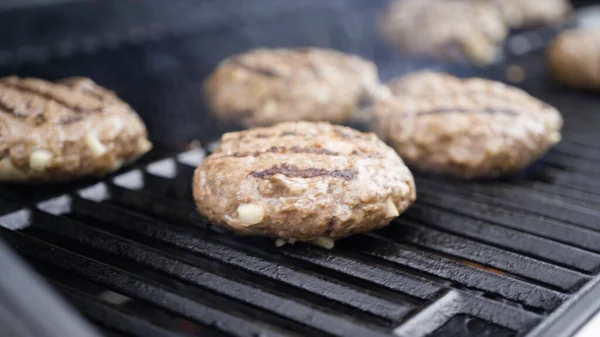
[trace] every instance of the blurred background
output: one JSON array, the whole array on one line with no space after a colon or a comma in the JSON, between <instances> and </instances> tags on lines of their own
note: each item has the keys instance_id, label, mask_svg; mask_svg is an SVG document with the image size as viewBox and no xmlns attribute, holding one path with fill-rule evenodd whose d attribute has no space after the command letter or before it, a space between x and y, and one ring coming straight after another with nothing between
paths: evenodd
<instances>
[{"instance_id":1,"label":"blurred background","mask_svg":"<svg viewBox=\"0 0 600 337\"><path fill-rule=\"evenodd\" d=\"M289 1L269 0L182 0L172 1L154 0L54 1L50 0L26 1L14 0L0 3L0 77L14 74L52 79L76 75L90 77L102 85L115 91L143 116L156 145L180 149L193 138L203 141L215 139L224 129L206 117L200 93L202 81L219 61L231 55L259 46L273 47L312 46L328 47L359 54L384 63L398 56L379 39L375 39L375 17L386 1L374 0Z\"/></svg>"},{"instance_id":2,"label":"blurred background","mask_svg":"<svg viewBox=\"0 0 600 337\"><path fill-rule=\"evenodd\" d=\"M422 57L408 56L385 42L378 32L378 21L388 5L387 0L314 0L292 1L270 0L178 0L174 1L150 0L4 0L0 2L0 76L12 75L31 76L53 79L74 75L90 77L102 85L115 91L142 115L156 144L171 150L180 149L195 138L203 142L217 138L222 131L231 127L217 124L205 114L200 92L201 82L219 61L233 54L257 47L320 46L358 54L375 61L379 65L382 79L386 80L411 70L424 67L441 68L460 74L470 74L474 68L466 64L448 66ZM587 5L594 1L573 1L576 6Z\"/></svg>"}]
</instances>

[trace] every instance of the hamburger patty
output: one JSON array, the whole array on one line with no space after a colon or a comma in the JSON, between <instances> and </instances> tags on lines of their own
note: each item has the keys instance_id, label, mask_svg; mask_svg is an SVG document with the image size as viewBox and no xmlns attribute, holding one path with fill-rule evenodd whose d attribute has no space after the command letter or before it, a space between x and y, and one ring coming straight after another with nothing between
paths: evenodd
<instances>
[{"instance_id":1,"label":"hamburger patty","mask_svg":"<svg viewBox=\"0 0 600 337\"><path fill-rule=\"evenodd\" d=\"M272 127L225 134L219 148L199 165L195 172L193 184L194 196L199 212L215 224L224 226L242 235L263 235L281 239L287 242L302 241L331 243L335 240L353 234L386 226L415 200L416 192L412 175L396 153L371 133L362 133L346 127L332 125L327 123L287 122Z\"/></svg>"},{"instance_id":2,"label":"hamburger patty","mask_svg":"<svg viewBox=\"0 0 600 337\"><path fill-rule=\"evenodd\" d=\"M131 162L151 149L152 145L148 140L145 126L137 114L112 92L97 85L90 79L82 78L70 78L55 82L31 78L6 77L0 79L0 181L64 181L86 176L101 176L118 169L125 163Z\"/></svg>"},{"instance_id":3,"label":"hamburger patty","mask_svg":"<svg viewBox=\"0 0 600 337\"><path fill-rule=\"evenodd\" d=\"M205 96L213 114L217 119L247 126L266 126L286 121L327 121L337 123L343 123L353 119L362 119L361 112L363 105L369 104L375 96L386 94L388 89L379 82L376 66L371 62L354 55L341 53L333 50L314 48L297 48L295 49L257 49L225 59L207 80L204 87Z\"/></svg>"},{"instance_id":4,"label":"hamburger patty","mask_svg":"<svg viewBox=\"0 0 600 337\"><path fill-rule=\"evenodd\" d=\"M557 110L517 88L505 85L499 82L477 78L461 79L450 75L428 71L423 71L403 77L389 84L393 97L378 102L373 109L372 127L378 135L390 143L408 164L423 170L443 173L465 178L496 177L503 174L515 172L525 167L538 158L560 140L560 130L562 126L562 117Z\"/></svg>"},{"instance_id":5,"label":"hamburger patty","mask_svg":"<svg viewBox=\"0 0 600 337\"><path fill-rule=\"evenodd\" d=\"M582 29L571 29L561 32L555 39L547 50L548 64L551 71L555 79L560 82L571 87L579 89L600 90L600 31L594 29L584 28Z\"/></svg>"}]
</instances>

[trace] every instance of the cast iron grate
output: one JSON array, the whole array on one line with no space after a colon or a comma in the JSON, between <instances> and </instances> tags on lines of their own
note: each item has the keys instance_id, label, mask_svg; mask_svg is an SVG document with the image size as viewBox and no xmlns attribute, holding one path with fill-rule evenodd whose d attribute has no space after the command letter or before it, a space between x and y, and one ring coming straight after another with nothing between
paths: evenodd
<instances>
[{"instance_id":1,"label":"cast iron grate","mask_svg":"<svg viewBox=\"0 0 600 337\"><path fill-rule=\"evenodd\" d=\"M335 336L373 336L380 335L421 336L466 335L513 336L526 333L568 299L576 296L582 287L598 281L600 261L598 214L594 188L568 183L574 179L583 179L592 185L598 178L587 169L593 167L598 149L580 140L570 141L568 132L563 143L549 153L543 167L510 181L467 183L418 174L419 202L386 229L341 240L332 251L299 244L276 249L271 240L235 237L212 227L194 211L190 183L194 167L206 156L206 150L199 148L152 162L91 185L75 187L73 191L34 198L35 188L5 186L0 192L25 207L3 201L4 216L0 217L0 233L8 243L31 262L68 299L108 335L161 336L197 335L236 336L298 335ZM564 185L539 178L550 172L564 177ZM567 124L576 117L566 110ZM571 165L571 157L580 165Z\"/></svg>"}]
</instances>

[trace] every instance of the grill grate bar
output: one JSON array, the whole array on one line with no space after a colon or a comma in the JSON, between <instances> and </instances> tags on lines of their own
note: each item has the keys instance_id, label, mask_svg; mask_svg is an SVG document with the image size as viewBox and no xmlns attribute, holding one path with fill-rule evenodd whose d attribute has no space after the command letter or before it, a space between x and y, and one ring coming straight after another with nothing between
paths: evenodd
<instances>
[{"instance_id":1,"label":"grill grate bar","mask_svg":"<svg viewBox=\"0 0 600 337\"><path fill-rule=\"evenodd\" d=\"M120 258L129 258L136 264L140 264L182 280L187 283L197 285L225 295L250 305L256 306L279 315L333 334L350 335L361 327L350 323L345 320L317 309L258 288L223 277L169 257L135 243L104 232L96 231L68 219L55 217L50 215L40 214L39 225L45 230L51 231L68 237L84 245L102 250L115 255ZM372 298L371 314L395 321L405 316L413 308L385 301ZM330 331L330 326L336 326L336 331Z\"/></svg>"},{"instance_id":2,"label":"grill grate bar","mask_svg":"<svg viewBox=\"0 0 600 337\"><path fill-rule=\"evenodd\" d=\"M100 330L105 337L131 337L122 334L118 334L117 332L105 329L100 329Z\"/></svg>"},{"instance_id":3,"label":"grill grate bar","mask_svg":"<svg viewBox=\"0 0 600 337\"><path fill-rule=\"evenodd\" d=\"M537 286L488 271L477 268L437 255L428 252L416 251L413 247L385 240L371 234L351 237L339 244L348 247L352 247L363 254L374 257L396 264L408 267L476 289L501 296L504 298L536 308L547 310L555 309L567 296L555 291Z\"/></svg>"},{"instance_id":4,"label":"grill grate bar","mask_svg":"<svg viewBox=\"0 0 600 337\"><path fill-rule=\"evenodd\" d=\"M143 213L150 212L162 220L179 221L187 223L202 224L208 224L207 220L198 214L193 204L162 197L158 197L154 194L145 190L134 190L118 185L108 184L110 196L109 202L116 202L120 204L125 205L129 208L133 208Z\"/></svg>"},{"instance_id":5,"label":"grill grate bar","mask_svg":"<svg viewBox=\"0 0 600 337\"><path fill-rule=\"evenodd\" d=\"M600 218L600 212L595 210L563 202L562 198L552 197L526 189L515 186L496 184L491 188L476 183L462 184L452 181L445 181L442 183L429 178L418 177L417 184L421 187L421 191L428 189L433 190L439 193L463 195L467 195L476 199L496 206L500 205L514 209L533 213L545 217L551 218L595 230L600 230L600 224L597 219Z\"/></svg>"},{"instance_id":6,"label":"grill grate bar","mask_svg":"<svg viewBox=\"0 0 600 337\"><path fill-rule=\"evenodd\" d=\"M571 132L566 128L564 132L566 135L568 132L568 139L566 139L567 142L579 145L580 146L586 147L590 149L600 149L600 147L597 143L598 138L596 134L590 133L586 130L575 130Z\"/></svg>"},{"instance_id":7,"label":"grill grate bar","mask_svg":"<svg viewBox=\"0 0 600 337\"><path fill-rule=\"evenodd\" d=\"M112 290L72 272L58 268L43 262L30 260L34 268L44 277L55 285L59 287L59 291L73 291L95 302L109 310L116 310L125 315L144 320L148 317L152 317L150 324L157 327L171 330L179 333L202 332L220 337L231 336L215 329L184 318L179 315L166 311L161 308L150 305L146 302L129 297L116 291ZM143 268L139 268L120 260L115 260L112 256L91 250L51 233L40 230L31 230L26 230L28 235L37 238L54 245L64 245L68 249L78 254L85 253L88 257L100 262L113 265L113 267L126 269L148 279L157 275ZM193 294L202 294L198 291L189 291L195 289L173 281L157 278L158 282L165 284L167 288L174 289L189 296ZM101 329L119 332L119 330L106 325L96 322Z\"/></svg>"},{"instance_id":8,"label":"grill grate bar","mask_svg":"<svg viewBox=\"0 0 600 337\"><path fill-rule=\"evenodd\" d=\"M150 191L154 194L164 196L193 205L192 198L192 188L191 183L195 167L190 166L176 162L175 166L176 176L172 178L167 177L163 175L156 175L160 172L144 172L144 190Z\"/></svg>"},{"instance_id":9,"label":"grill grate bar","mask_svg":"<svg viewBox=\"0 0 600 337\"><path fill-rule=\"evenodd\" d=\"M107 304L103 304L75 290L68 288L56 283L52 283L66 298L85 315L90 319L101 326L116 330L129 335L144 337L184 337L184 335L161 328L150 324L145 320L126 314ZM214 332L209 335L209 330L202 331L203 336L217 336ZM224 336L220 333L219 336Z\"/></svg>"},{"instance_id":10,"label":"grill grate bar","mask_svg":"<svg viewBox=\"0 0 600 337\"><path fill-rule=\"evenodd\" d=\"M516 281L518 280L512 280L509 278L505 278L508 280L512 282ZM453 280L459 283L461 283L461 281ZM156 214L156 212L154 211L151 212L154 214ZM528 284L526 283L522 283L526 285L527 288ZM535 305L531 305L533 307L535 307ZM526 303L526 305L530 305L529 304ZM477 268L473 268L471 269L475 269ZM544 291L544 289L541 290ZM546 309L548 308L543 308ZM462 267L464 267L463 265ZM422 268L421 270L423 270ZM469 284L468 286L470 286ZM559 296L560 298L560 295Z\"/></svg>"},{"instance_id":11,"label":"grill grate bar","mask_svg":"<svg viewBox=\"0 0 600 337\"><path fill-rule=\"evenodd\" d=\"M596 195L579 190L567 188L560 186L554 185L550 182L530 181L520 181L519 184L524 187L533 190L547 194L560 196L559 198L567 197L578 205L588 208L593 209L600 207L600 201Z\"/></svg>"},{"instance_id":12,"label":"grill grate bar","mask_svg":"<svg viewBox=\"0 0 600 337\"><path fill-rule=\"evenodd\" d=\"M395 334L402 337L428 336L439 328L454 316L461 315L465 315L479 318L483 320L517 332L529 330L532 327L540 320L540 316L494 301L457 290L451 290L431 306L426 308L415 315L402 325L395 330Z\"/></svg>"},{"instance_id":13,"label":"grill grate bar","mask_svg":"<svg viewBox=\"0 0 600 337\"><path fill-rule=\"evenodd\" d=\"M162 287L121 270L95 261L32 237L28 237L22 234L0 228L5 239L22 255L30 259L47 263L61 269L74 272L103 285L110 289L114 289L130 297L146 301L164 309L205 325L213 326L218 329L235 336L253 337L261 332L281 336L290 335L290 334L248 317L244 318L236 316L228 312L216 310L210 306L169 291Z\"/></svg>"},{"instance_id":14,"label":"grill grate bar","mask_svg":"<svg viewBox=\"0 0 600 337\"><path fill-rule=\"evenodd\" d=\"M382 265L378 265L371 261L366 261L361 257L356 257L338 250L326 252L321 249L316 249L311 247L287 245L278 249L280 254L311 263L318 266L332 270L369 282L422 299L430 300L438 296L443 289L443 285L425 278L410 274L400 270L387 267Z\"/></svg>"},{"instance_id":15,"label":"grill grate bar","mask_svg":"<svg viewBox=\"0 0 600 337\"><path fill-rule=\"evenodd\" d=\"M498 273L506 271L519 276L554 287L563 292L574 291L592 278L589 276L564 268L515 253L443 232L427 227L422 227L404 218L396 220L397 224L380 231L383 235L396 237L408 242L434 251L439 251L463 259L471 261L500 270L492 270Z\"/></svg>"},{"instance_id":16,"label":"grill grate bar","mask_svg":"<svg viewBox=\"0 0 600 337\"><path fill-rule=\"evenodd\" d=\"M461 216L429 206L425 209L419 204L414 206L404 215L410 218L430 226L479 241L533 256L539 259L561 265L565 267L591 273L600 266L600 256L590 252L523 232L499 226L475 219L466 219Z\"/></svg>"},{"instance_id":17,"label":"grill grate bar","mask_svg":"<svg viewBox=\"0 0 600 337\"><path fill-rule=\"evenodd\" d=\"M549 219L545 219L539 216L489 205L459 196L436 193L432 193L428 190L421 192L422 201L425 205L434 206L448 212L463 215L474 219L481 220L528 233L537 236L554 240L595 252L600 252L600 248L597 243L600 242L600 232L594 231L587 229ZM420 212L424 213L423 208L418 205Z\"/></svg>"},{"instance_id":18,"label":"grill grate bar","mask_svg":"<svg viewBox=\"0 0 600 337\"><path fill-rule=\"evenodd\" d=\"M334 281L307 271L301 271L296 268L286 266L282 261L278 263L250 254L202 237L207 235L191 236L173 227L165 229L166 225L158 225L153 221L113 206L96 204L82 199L76 199L74 202L73 211L80 214L98 219L143 236L158 240L189 252L198 254L261 276L277 280L283 283L354 308L383 317L394 320L400 319L407 312L405 308L369 294L369 292L341 282ZM424 285L423 289L427 291L429 289Z\"/></svg>"},{"instance_id":19,"label":"grill grate bar","mask_svg":"<svg viewBox=\"0 0 600 337\"><path fill-rule=\"evenodd\" d=\"M596 159L590 158L583 158L575 156L569 153L565 153L552 151L542 159L553 167L565 170L589 175L591 179L597 180L600 175L600 171L598 168L599 162L596 156Z\"/></svg>"},{"instance_id":20,"label":"grill grate bar","mask_svg":"<svg viewBox=\"0 0 600 337\"><path fill-rule=\"evenodd\" d=\"M547 168L537 174L536 178L542 181L569 189L572 189L598 195L600 188L600 181L590 177L591 176L579 173L571 173L557 169Z\"/></svg>"},{"instance_id":21,"label":"grill grate bar","mask_svg":"<svg viewBox=\"0 0 600 337\"><path fill-rule=\"evenodd\" d=\"M562 140L558 145L554 147L551 153L556 152L561 154L561 156L565 155L573 158L577 158L586 159L594 161L600 161L600 147L590 147L594 144L585 145L572 141L571 139L573 135L569 134L569 139Z\"/></svg>"}]
</instances>

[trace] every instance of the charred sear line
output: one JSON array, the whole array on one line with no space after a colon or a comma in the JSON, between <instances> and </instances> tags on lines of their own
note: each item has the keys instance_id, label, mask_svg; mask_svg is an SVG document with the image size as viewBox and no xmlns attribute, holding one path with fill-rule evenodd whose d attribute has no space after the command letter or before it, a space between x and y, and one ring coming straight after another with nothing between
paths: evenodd
<instances>
[{"instance_id":1,"label":"charred sear line","mask_svg":"<svg viewBox=\"0 0 600 337\"><path fill-rule=\"evenodd\" d=\"M236 65L242 68L252 72L258 74L268 77L280 77L280 75L276 72L266 67L262 66L250 65L237 58L234 58L229 61Z\"/></svg>"},{"instance_id":2,"label":"charred sear line","mask_svg":"<svg viewBox=\"0 0 600 337\"><path fill-rule=\"evenodd\" d=\"M83 116L79 114L75 115L76 114L72 114L70 115L64 116L60 118L59 123L62 124L69 124L74 123L80 121L84 119L84 116Z\"/></svg>"},{"instance_id":3,"label":"charred sear line","mask_svg":"<svg viewBox=\"0 0 600 337\"><path fill-rule=\"evenodd\" d=\"M418 92L411 92L410 85L402 84L402 79L394 81L388 82L387 86L394 95L399 96L405 96L422 98L433 97L448 97L450 98L459 96L464 97L473 98L477 96L491 96L507 100L511 100L511 92L495 93L491 93L487 87L481 88L475 88L467 90L462 89L458 90L456 88L452 91L447 89L441 90L435 86L428 86L423 88Z\"/></svg>"},{"instance_id":4,"label":"charred sear line","mask_svg":"<svg viewBox=\"0 0 600 337\"><path fill-rule=\"evenodd\" d=\"M303 148L295 146L290 148L282 147L275 147L275 146L263 151L247 152L237 152L230 155L230 156L235 157L256 157L266 153L284 153L288 152L295 153L305 153L318 154L329 155L334 156L339 154L325 149L307 148Z\"/></svg>"},{"instance_id":5,"label":"charred sear line","mask_svg":"<svg viewBox=\"0 0 600 337\"><path fill-rule=\"evenodd\" d=\"M455 113L476 113L497 114L501 114L513 116L517 116L521 114L514 110L506 108L501 108L487 107L480 109L470 109L455 107L448 107L444 108L439 108L430 110L422 111L418 111L414 116L434 115L438 114ZM409 114L405 114L406 117L410 116Z\"/></svg>"},{"instance_id":6,"label":"charred sear line","mask_svg":"<svg viewBox=\"0 0 600 337\"><path fill-rule=\"evenodd\" d=\"M321 70L318 65L311 63L308 64L308 68L315 76L315 77L320 79L324 78L324 76Z\"/></svg>"},{"instance_id":7,"label":"charred sear line","mask_svg":"<svg viewBox=\"0 0 600 337\"><path fill-rule=\"evenodd\" d=\"M278 137L289 136L311 137L312 137L316 136L312 134L305 134L293 132L285 132L277 134L259 133L243 133L236 137L237 140L240 140L252 138L258 138L262 139Z\"/></svg>"},{"instance_id":8,"label":"charred sear line","mask_svg":"<svg viewBox=\"0 0 600 337\"><path fill-rule=\"evenodd\" d=\"M80 91L81 92L89 96L91 96L101 101L105 100L105 97L101 94L90 89L85 88L81 88Z\"/></svg>"},{"instance_id":9,"label":"charred sear line","mask_svg":"<svg viewBox=\"0 0 600 337\"><path fill-rule=\"evenodd\" d=\"M105 98L102 94L87 86L77 86L77 83L78 84L76 80L68 79L65 79L61 80L56 82L56 83L77 91L84 94L95 98L101 101L105 100Z\"/></svg>"},{"instance_id":10,"label":"charred sear line","mask_svg":"<svg viewBox=\"0 0 600 337\"><path fill-rule=\"evenodd\" d=\"M43 113L43 109L38 109L36 112L31 109L28 110L29 106L23 107L12 107L7 104L0 99L0 111L8 113L20 118L25 118L25 119L29 118L34 121L36 125L40 125L44 123L46 119Z\"/></svg>"},{"instance_id":11,"label":"charred sear line","mask_svg":"<svg viewBox=\"0 0 600 337\"><path fill-rule=\"evenodd\" d=\"M5 104L1 99L0 101L0 111L4 111L5 112L14 114L21 117L26 117L21 114L20 114L14 109Z\"/></svg>"},{"instance_id":12,"label":"charred sear line","mask_svg":"<svg viewBox=\"0 0 600 337\"><path fill-rule=\"evenodd\" d=\"M15 89L22 92L25 92L42 97L46 99L54 101L58 103L68 109L70 109L76 112L82 113L86 113L101 112L102 108L89 109L85 109L79 106L72 105L65 101L60 98L48 93L41 92L23 85L3 82L0 82L0 85Z\"/></svg>"},{"instance_id":13,"label":"charred sear line","mask_svg":"<svg viewBox=\"0 0 600 337\"><path fill-rule=\"evenodd\" d=\"M301 169L294 165L284 164L280 164L261 171L253 171L249 174L253 177L261 179L268 179L277 174L281 174L288 177L311 178L324 176L329 177L338 177L348 181L353 180L356 175L356 170L352 169L336 170L317 169L315 168Z\"/></svg>"},{"instance_id":14,"label":"charred sear line","mask_svg":"<svg viewBox=\"0 0 600 337\"><path fill-rule=\"evenodd\" d=\"M263 138L261 139L289 136L293 136L305 138L313 138L319 135L312 133L303 133L292 131L285 131L287 132L269 134L265 133L244 133L233 139L241 140L245 139L258 138ZM364 136L361 134L354 134L349 132L336 129L332 129L332 133L341 138L348 139L363 139L368 140L369 138L368 136Z\"/></svg>"}]
</instances>

